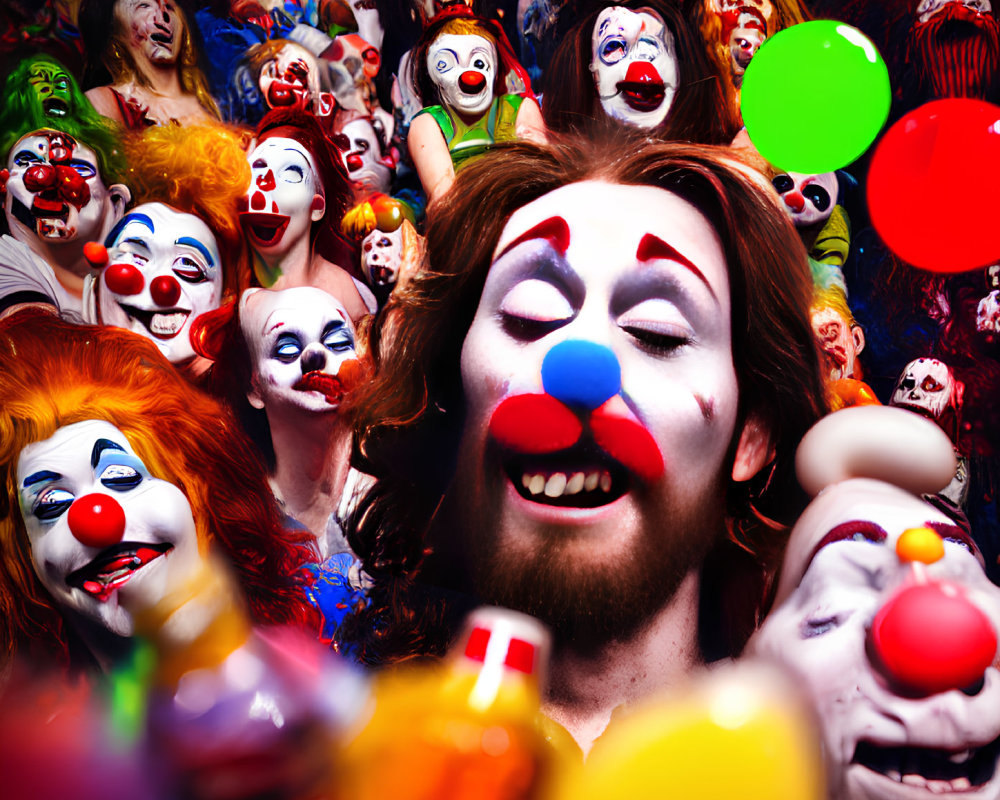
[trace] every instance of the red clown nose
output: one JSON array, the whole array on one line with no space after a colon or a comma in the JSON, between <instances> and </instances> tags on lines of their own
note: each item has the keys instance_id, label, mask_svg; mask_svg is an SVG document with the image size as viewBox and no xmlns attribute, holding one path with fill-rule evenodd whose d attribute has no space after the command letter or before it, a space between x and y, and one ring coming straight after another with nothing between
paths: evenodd
<instances>
[{"instance_id":1,"label":"red clown nose","mask_svg":"<svg viewBox=\"0 0 1000 800\"><path fill-rule=\"evenodd\" d=\"M119 503L111 496L98 493L92 493L76 499L71 506L67 514L68 525L73 536L84 545L92 547L107 547L118 543L122 540L126 525L125 513Z\"/></svg>"},{"instance_id":2,"label":"red clown nose","mask_svg":"<svg viewBox=\"0 0 1000 800\"><path fill-rule=\"evenodd\" d=\"M484 76L480 73L475 71L470 70L462 73L459 79L459 86L464 93L472 95L480 93L483 89L486 81Z\"/></svg>"},{"instance_id":3,"label":"red clown nose","mask_svg":"<svg viewBox=\"0 0 1000 800\"><path fill-rule=\"evenodd\" d=\"M994 661L997 650L997 635L987 616L967 599L956 585L942 582L908 585L899 591L876 615L871 627L871 643L882 668L905 688L925 694L931 694L972 686L982 679L985 671Z\"/></svg>"},{"instance_id":4,"label":"red clown nose","mask_svg":"<svg viewBox=\"0 0 1000 800\"><path fill-rule=\"evenodd\" d=\"M142 291L144 284L144 278L140 270L129 264L115 264L109 266L103 274L105 284L110 292L120 295L135 295Z\"/></svg>"},{"instance_id":5,"label":"red clown nose","mask_svg":"<svg viewBox=\"0 0 1000 800\"><path fill-rule=\"evenodd\" d=\"M160 276L152 280L150 287L150 292L153 300L161 307L173 307L181 296L181 287L175 279L169 276Z\"/></svg>"}]
</instances>

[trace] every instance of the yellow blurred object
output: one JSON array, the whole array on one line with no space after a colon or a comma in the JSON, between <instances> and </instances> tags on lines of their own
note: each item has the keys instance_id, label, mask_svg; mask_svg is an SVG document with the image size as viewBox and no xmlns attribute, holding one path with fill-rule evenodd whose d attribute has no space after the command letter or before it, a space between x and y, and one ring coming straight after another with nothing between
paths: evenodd
<instances>
[{"instance_id":1,"label":"yellow blurred object","mask_svg":"<svg viewBox=\"0 0 1000 800\"><path fill-rule=\"evenodd\" d=\"M901 562L921 562L925 564L930 564L939 560L945 555L943 541L936 531L926 527L919 527L906 530L899 537L896 544L896 552Z\"/></svg>"},{"instance_id":2,"label":"yellow blurred object","mask_svg":"<svg viewBox=\"0 0 1000 800\"><path fill-rule=\"evenodd\" d=\"M540 712L540 676L548 663L548 634L535 619L506 610L485 608L471 614L461 646L438 668L400 670L377 678L373 713L367 724L338 757L337 794L343 797L381 797L396 800L440 800L444 798L476 800L508 800L543 797L561 748L571 748L569 734L564 737L542 726Z\"/></svg>"},{"instance_id":3,"label":"yellow blurred object","mask_svg":"<svg viewBox=\"0 0 1000 800\"><path fill-rule=\"evenodd\" d=\"M669 798L673 800L822 800L826 796L818 736L806 707L788 686L789 678L759 664L741 664L720 670L684 692L653 699L635 711L614 718L605 734L597 741L584 768L562 781L550 800L642 800L646 798Z\"/></svg>"}]
</instances>

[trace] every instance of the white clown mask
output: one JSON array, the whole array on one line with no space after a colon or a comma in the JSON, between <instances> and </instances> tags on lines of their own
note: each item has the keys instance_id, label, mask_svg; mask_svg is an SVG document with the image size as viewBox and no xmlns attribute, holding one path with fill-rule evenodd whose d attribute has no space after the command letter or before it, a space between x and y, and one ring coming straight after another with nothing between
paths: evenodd
<instances>
[{"instance_id":1,"label":"white clown mask","mask_svg":"<svg viewBox=\"0 0 1000 800\"><path fill-rule=\"evenodd\" d=\"M956 380L949 366L940 360L928 358L921 358L910 362L906 367L897 382L890 400L890 405L908 409L940 423L947 410L958 413L964 391L964 384Z\"/></svg>"},{"instance_id":2,"label":"white clown mask","mask_svg":"<svg viewBox=\"0 0 1000 800\"><path fill-rule=\"evenodd\" d=\"M599 14L592 35L592 54L591 69L602 108L612 118L639 128L652 128L662 123L667 117L680 80L675 38L660 16L651 10L636 12L618 7L607 7Z\"/></svg>"},{"instance_id":3,"label":"white clown mask","mask_svg":"<svg viewBox=\"0 0 1000 800\"><path fill-rule=\"evenodd\" d=\"M784 202L786 212L797 227L806 227L828 220L836 204L839 188L839 182L835 172L813 175L790 172L773 177L772 183Z\"/></svg>"},{"instance_id":4,"label":"white clown mask","mask_svg":"<svg viewBox=\"0 0 1000 800\"><path fill-rule=\"evenodd\" d=\"M497 58L496 49L492 42L481 35L441 34L428 49L427 68L431 79L439 91L443 105L453 109L463 116L475 117L485 114L493 100L493 86L497 68Z\"/></svg>"},{"instance_id":5,"label":"white clown mask","mask_svg":"<svg viewBox=\"0 0 1000 800\"><path fill-rule=\"evenodd\" d=\"M130 330L153 341L172 363L181 363L195 355L190 340L191 326L199 316L220 306L223 288L221 256L213 233L203 220L160 203L140 205L126 215L111 232L108 241L109 262L99 277L97 291L98 321L102 324Z\"/></svg>"},{"instance_id":6,"label":"white clown mask","mask_svg":"<svg viewBox=\"0 0 1000 800\"><path fill-rule=\"evenodd\" d=\"M369 233L362 242L362 257L365 274L369 279L372 286L391 286L396 283L402 259L403 247L403 229L402 225L394 231L386 232L376 229Z\"/></svg>"}]
</instances>

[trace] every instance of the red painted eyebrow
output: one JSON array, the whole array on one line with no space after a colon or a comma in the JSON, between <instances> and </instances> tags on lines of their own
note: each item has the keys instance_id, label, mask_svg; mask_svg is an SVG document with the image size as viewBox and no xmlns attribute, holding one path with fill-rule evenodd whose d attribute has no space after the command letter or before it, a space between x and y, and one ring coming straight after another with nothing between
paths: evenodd
<instances>
[{"instance_id":1,"label":"red painted eyebrow","mask_svg":"<svg viewBox=\"0 0 1000 800\"><path fill-rule=\"evenodd\" d=\"M560 216L554 216L543 221L519 236L509 244L498 254L497 259L523 242L535 239L545 239L549 241L554 249L564 255L570 243L570 234L569 227L564 218Z\"/></svg>"},{"instance_id":2,"label":"red painted eyebrow","mask_svg":"<svg viewBox=\"0 0 1000 800\"><path fill-rule=\"evenodd\" d=\"M636 253L636 259L641 262L656 259L663 259L676 262L685 267L703 282L713 297L717 300L715 293L707 279L698 267L671 245L651 233L646 233L640 241Z\"/></svg>"}]
</instances>

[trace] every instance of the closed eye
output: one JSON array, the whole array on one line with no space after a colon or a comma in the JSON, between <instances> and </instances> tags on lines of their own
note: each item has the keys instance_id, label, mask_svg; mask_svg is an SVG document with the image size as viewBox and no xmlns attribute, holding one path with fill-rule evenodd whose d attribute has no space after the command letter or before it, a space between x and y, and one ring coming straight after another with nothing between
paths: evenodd
<instances>
[{"instance_id":1,"label":"closed eye","mask_svg":"<svg viewBox=\"0 0 1000 800\"><path fill-rule=\"evenodd\" d=\"M653 329L631 325L622 325L621 329L630 335L641 349L655 355L670 355L679 348L690 343L690 337L680 333L658 331Z\"/></svg>"},{"instance_id":2,"label":"closed eye","mask_svg":"<svg viewBox=\"0 0 1000 800\"><path fill-rule=\"evenodd\" d=\"M298 359L303 349L301 342L296 336L289 334L284 334L277 339L272 353L272 357L282 362L289 363Z\"/></svg>"},{"instance_id":3,"label":"closed eye","mask_svg":"<svg viewBox=\"0 0 1000 800\"><path fill-rule=\"evenodd\" d=\"M102 484L106 487L116 491L127 491L132 489L139 485L143 480L143 476L135 469L129 466L122 464L111 464L103 470L99 478Z\"/></svg>"},{"instance_id":4,"label":"closed eye","mask_svg":"<svg viewBox=\"0 0 1000 800\"><path fill-rule=\"evenodd\" d=\"M282 170L282 176L285 182L290 183L301 183L304 178L304 170L300 167L296 165L291 165Z\"/></svg>"},{"instance_id":5,"label":"closed eye","mask_svg":"<svg viewBox=\"0 0 1000 800\"><path fill-rule=\"evenodd\" d=\"M831 615L827 614L822 614L808 618L801 623L800 630L800 634L802 638L814 638L830 632L838 628L842 625L846 618L836 614Z\"/></svg>"}]
</instances>

